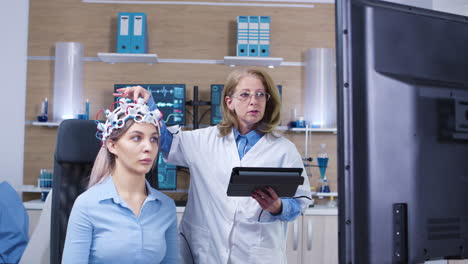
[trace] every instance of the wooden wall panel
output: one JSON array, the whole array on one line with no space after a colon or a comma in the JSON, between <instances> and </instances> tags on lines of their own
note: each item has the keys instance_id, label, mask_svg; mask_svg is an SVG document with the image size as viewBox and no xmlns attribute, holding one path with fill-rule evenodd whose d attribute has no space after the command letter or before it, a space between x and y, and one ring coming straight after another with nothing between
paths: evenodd
<instances>
[{"instance_id":1,"label":"wooden wall panel","mask_svg":"<svg viewBox=\"0 0 468 264\"><path fill-rule=\"evenodd\" d=\"M98 52L115 52L116 19L118 11L137 12L144 12L148 15L149 43L150 53L157 53L161 59L183 59L222 60L225 55L235 55L236 21L237 15L268 15L272 17L272 39L271 56L283 57L285 61L299 62L304 61L304 52L310 47L334 47L334 4L316 4L314 8L231 7L163 5L141 5L85 4L78 0L43 0L30 2L30 19L28 56L54 56L54 46L56 41L74 41L84 43L86 57L96 57ZM139 64L108 64L96 61L86 61L84 65L83 100L89 98L91 102L90 114L92 118L103 107L108 107L112 101L113 85L119 83L184 83L187 87L187 101L193 98L193 86L199 86L199 100L210 101L210 84L222 84L232 68L217 64L162 63L153 65ZM25 147L24 184L33 184L41 168L52 168L54 155L56 128L35 127L27 125L25 136ZM26 103L26 120L34 120L39 112L41 99L49 97L50 107L49 116L53 117L54 60L29 60L28 65L28 77ZM298 114L303 114L304 82L304 67L284 66L266 70L271 74L276 83L283 86L282 126L292 120L292 113L295 108ZM309 155L315 158L320 143L326 143L330 158L328 176L332 191L336 191L336 135L328 133L314 133L309 141ZM304 133L287 132L283 134L294 142L302 155L304 152ZM308 172L312 174L311 184L318 187L319 174L317 168L308 168ZM178 188L188 188L189 176L182 173L178 183ZM209 111L209 106L200 106L199 118L204 111ZM202 121L206 126L209 122L209 114ZM191 116L187 115L187 124L191 123Z\"/></svg>"},{"instance_id":2,"label":"wooden wall panel","mask_svg":"<svg viewBox=\"0 0 468 264\"><path fill-rule=\"evenodd\" d=\"M43 0L31 2L29 37L30 36L28 55L33 56L44 56L53 55L53 48L56 41L74 41L83 43L85 47L85 56L95 57L98 52L115 52L115 43L117 27L117 22L116 18L119 11L133 12L146 12L148 19L148 31L150 42L149 49L150 53L157 53L160 58L197 59L221 60L225 56L235 56L236 30L236 19L238 15L264 15L271 16L271 57L282 57L287 61L303 61L303 52L312 47L334 47L334 5L328 4L316 4L314 8L239 7L178 5L137 5L91 4L81 3L77 0Z\"/></svg>"},{"instance_id":3,"label":"wooden wall panel","mask_svg":"<svg viewBox=\"0 0 468 264\"><path fill-rule=\"evenodd\" d=\"M47 97L49 101L49 109L53 108L53 94L54 80L53 76L54 70L54 61L33 61L29 60L28 63L27 88L26 95L26 107L25 116L26 120L35 120L37 115L40 114L41 108L41 101ZM48 114L52 119L52 115Z\"/></svg>"},{"instance_id":4,"label":"wooden wall panel","mask_svg":"<svg viewBox=\"0 0 468 264\"><path fill-rule=\"evenodd\" d=\"M24 184L28 184L37 185L37 180L40 174L40 169L53 169L53 163L56 141L56 128L43 127L27 126L25 132L24 175Z\"/></svg>"}]
</instances>

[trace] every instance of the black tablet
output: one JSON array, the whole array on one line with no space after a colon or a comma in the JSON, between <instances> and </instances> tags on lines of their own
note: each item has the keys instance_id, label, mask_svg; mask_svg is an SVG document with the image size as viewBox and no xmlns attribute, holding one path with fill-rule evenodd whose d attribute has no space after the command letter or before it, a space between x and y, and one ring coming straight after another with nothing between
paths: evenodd
<instances>
[{"instance_id":1,"label":"black tablet","mask_svg":"<svg viewBox=\"0 0 468 264\"><path fill-rule=\"evenodd\" d=\"M274 189L279 197L292 197L294 196L299 185L303 185L304 179L301 175L304 168L287 168L265 167L234 167L232 170L231 176L227 191L227 196L250 196L255 189L259 189L263 190L265 187L269 186Z\"/></svg>"}]
</instances>

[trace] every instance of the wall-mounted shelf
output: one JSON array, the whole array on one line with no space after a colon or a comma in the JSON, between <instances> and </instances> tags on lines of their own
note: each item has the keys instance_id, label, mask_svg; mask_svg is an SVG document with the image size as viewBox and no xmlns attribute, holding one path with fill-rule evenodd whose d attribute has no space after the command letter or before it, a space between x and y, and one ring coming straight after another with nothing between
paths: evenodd
<instances>
[{"instance_id":1,"label":"wall-mounted shelf","mask_svg":"<svg viewBox=\"0 0 468 264\"><path fill-rule=\"evenodd\" d=\"M20 187L20 191L23 192L32 193L36 193L47 192L51 190L53 188L36 187L38 186L32 185L23 185Z\"/></svg>"},{"instance_id":2,"label":"wall-mounted shelf","mask_svg":"<svg viewBox=\"0 0 468 264\"><path fill-rule=\"evenodd\" d=\"M317 197L321 198L326 197L338 197L338 193L336 192L327 192L329 193L321 192L313 192L312 195L312 197Z\"/></svg>"},{"instance_id":3,"label":"wall-mounted shelf","mask_svg":"<svg viewBox=\"0 0 468 264\"><path fill-rule=\"evenodd\" d=\"M58 127L60 125L61 121L57 122L46 122L30 121L26 121L26 125L27 124L35 126L39 126L54 127Z\"/></svg>"},{"instance_id":4,"label":"wall-mounted shelf","mask_svg":"<svg viewBox=\"0 0 468 264\"><path fill-rule=\"evenodd\" d=\"M141 54L121 53L98 53L97 55L100 60L104 62L112 64L119 63L141 63L154 64L159 62L158 59L157 54Z\"/></svg>"},{"instance_id":5,"label":"wall-mounted shelf","mask_svg":"<svg viewBox=\"0 0 468 264\"><path fill-rule=\"evenodd\" d=\"M283 58L273 57L259 57L239 56L225 56L224 59L224 64L232 67L237 66L243 65L250 66L265 66L271 68L275 67L276 66L280 66L283 61Z\"/></svg>"},{"instance_id":6,"label":"wall-mounted shelf","mask_svg":"<svg viewBox=\"0 0 468 264\"><path fill-rule=\"evenodd\" d=\"M42 210L45 204L45 202L40 199L35 199L37 200L32 200L24 202L23 203L24 206L26 210Z\"/></svg>"},{"instance_id":7,"label":"wall-mounted shelf","mask_svg":"<svg viewBox=\"0 0 468 264\"><path fill-rule=\"evenodd\" d=\"M337 133L337 129L335 128L296 128L291 128L287 126L278 126L276 130L281 131L287 131L302 132L306 132L306 130L309 132L315 132L332 133Z\"/></svg>"},{"instance_id":8,"label":"wall-mounted shelf","mask_svg":"<svg viewBox=\"0 0 468 264\"><path fill-rule=\"evenodd\" d=\"M231 57L227 56L228 61L223 60L203 59L163 59L156 56L156 62L151 62L148 64L159 63L172 63L205 64L213 64L228 65L229 58L238 58L236 57ZM100 53L104 58L96 57L84 57L84 61L100 61L110 63L117 63L119 62L107 61L104 60L107 54L111 54L112 55L117 53ZM44 60L47 61L51 61L55 60L55 56L28 56L28 60L40 61ZM306 62L291 62L281 61L278 66L285 66L304 67ZM134 61L123 61L129 63L146 63L148 62ZM260 65L253 63L251 64L246 64L244 65L262 66L266 65ZM134 54L128 54L125 56L133 57L136 55ZM150 55L153 57L157 54L142 54L145 55ZM271 58L269 57L258 57L261 58ZM241 57L245 59L249 57ZM125 58L125 60L129 60L129 58ZM278 59L277 57L272 59ZM255 57L250 57L251 58L257 58ZM275 65L279 63L276 62Z\"/></svg>"}]
</instances>

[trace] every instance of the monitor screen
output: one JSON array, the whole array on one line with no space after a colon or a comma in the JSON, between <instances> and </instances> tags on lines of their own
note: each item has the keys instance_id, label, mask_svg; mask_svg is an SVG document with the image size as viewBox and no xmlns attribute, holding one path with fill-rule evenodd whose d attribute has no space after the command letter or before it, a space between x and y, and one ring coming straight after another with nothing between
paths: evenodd
<instances>
[{"instance_id":1,"label":"monitor screen","mask_svg":"<svg viewBox=\"0 0 468 264\"><path fill-rule=\"evenodd\" d=\"M211 117L210 121L211 125L215 125L221 122L222 118L221 103L222 98L222 93L224 86L225 85L216 84L212 84L211 87ZM282 85L277 85L278 90L281 98L282 92Z\"/></svg>"},{"instance_id":2,"label":"monitor screen","mask_svg":"<svg viewBox=\"0 0 468 264\"><path fill-rule=\"evenodd\" d=\"M468 48L468 19L464 17L386 2L366 0L337 0L337 10L338 128L339 244L340 263L421 263L425 260L447 258L468 258L468 142Z\"/></svg>"},{"instance_id":3,"label":"monitor screen","mask_svg":"<svg viewBox=\"0 0 468 264\"><path fill-rule=\"evenodd\" d=\"M176 187L177 181L177 166L169 163L166 163L163 159L161 151L159 154L158 161L158 185L157 189L164 190L175 190L177 186Z\"/></svg>"},{"instance_id":4,"label":"monitor screen","mask_svg":"<svg viewBox=\"0 0 468 264\"><path fill-rule=\"evenodd\" d=\"M153 98L156 103L158 108L163 114L163 118L167 125L185 125L185 84L114 84L114 90L125 87L132 86L140 85L146 89L151 93Z\"/></svg>"},{"instance_id":5,"label":"monitor screen","mask_svg":"<svg viewBox=\"0 0 468 264\"><path fill-rule=\"evenodd\" d=\"M221 98L224 85L212 84L211 87L211 117L210 121L211 125L215 125L222 121L221 102Z\"/></svg>"}]
</instances>

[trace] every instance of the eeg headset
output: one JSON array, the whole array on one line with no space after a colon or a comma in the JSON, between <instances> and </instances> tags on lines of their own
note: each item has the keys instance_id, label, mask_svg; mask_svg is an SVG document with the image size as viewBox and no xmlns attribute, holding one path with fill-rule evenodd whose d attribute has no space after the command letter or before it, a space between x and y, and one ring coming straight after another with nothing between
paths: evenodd
<instances>
[{"instance_id":1,"label":"eeg headset","mask_svg":"<svg viewBox=\"0 0 468 264\"><path fill-rule=\"evenodd\" d=\"M122 128L127 120L132 119L136 122L140 122L153 124L157 129L159 135L161 125L162 113L157 109L150 111L149 106L145 104L143 98L138 98L136 102L130 99L126 98L119 98L117 102L113 103L111 106L117 103L120 105L112 111L108 109L102 110L98 112L96 116L96 120L97 128L96 137L103 142L110 136L114 129L118 129ZM107 117L105 123L102 123L97 120L98 114L103 111Z\"/></svg>"}]
</instances>

